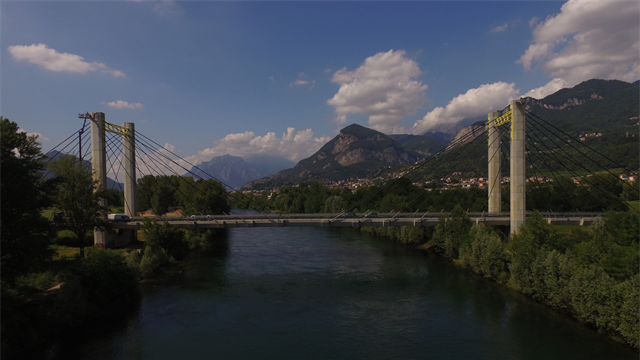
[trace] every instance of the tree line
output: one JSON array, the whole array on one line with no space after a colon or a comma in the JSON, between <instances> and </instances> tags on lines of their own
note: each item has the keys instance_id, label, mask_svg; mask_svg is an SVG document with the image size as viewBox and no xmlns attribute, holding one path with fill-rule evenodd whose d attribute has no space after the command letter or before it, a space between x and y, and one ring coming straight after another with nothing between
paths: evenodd
<instances>
[{"instance_id":1,"label":"tree line","mask_svg":"<svg viewBox=\"0 0 640 360\"><path fill-rule=\"evenodd\" d=\"M211 230L194 230L184 231L150 221L145 222L143 234L145 245L139 252L131 249L101 250L91 246L85 254L84 248L92 245L94 227L108 230L109 226L103 217L108 205L123 205L122 192L100 188L93 179L91 170L74 156L62 155L55 161L49 161L42 152L36 137L21 131L16 123L0 116L0 144L2 174L0 188L3 210L0 214L1 273L1 355L2 359L42 357L46 346L63 334L71 337L84 325L103 320L128 311L138 303L138 281L142 278L151 278L159 275L176 260L180 260L192 249L205 246L220 234ZM184 204L187 212L200 212L221 213L229 209L226 193L219 182L184 180L160 177L156 179L142 178L142 205L161 206L185 198L166 196L174 191L184 196L197 195ZM52 260L56 252L51 245L62 242L80 248L79 256L68 260ZM62 283L60 289L52 295L37 292L48 288L53 284ZM149 182L161 189L147 198L145 191ZM49 219L42 216L45 211L54 212ZM53 173L54 177L44 176L45 172Z\"/></svg>"}]
</instances>

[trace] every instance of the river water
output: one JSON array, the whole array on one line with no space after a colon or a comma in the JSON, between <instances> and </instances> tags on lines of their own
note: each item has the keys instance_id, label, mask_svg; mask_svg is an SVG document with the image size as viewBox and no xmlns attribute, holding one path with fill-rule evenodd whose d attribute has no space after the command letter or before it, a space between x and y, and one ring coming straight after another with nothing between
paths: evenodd
<instances>
[{"instance_id":1,"label":"river water","mask_svg":"<svg viewBox=\"0 0 640 360\"><path fill-rule=\"evenodd\" d=\"M627 347L600 336L589 328L503 287L498 286L437 256L350 229L292 228L230 229L228 236L218 240L210 250L191 254L189 269L165 283L141 286L143 295L139 308L127 317L107 326L97 327L62 345L56 357L67 359L513 359L638 359L638 353Z\"/></svg>"}]
</instances>

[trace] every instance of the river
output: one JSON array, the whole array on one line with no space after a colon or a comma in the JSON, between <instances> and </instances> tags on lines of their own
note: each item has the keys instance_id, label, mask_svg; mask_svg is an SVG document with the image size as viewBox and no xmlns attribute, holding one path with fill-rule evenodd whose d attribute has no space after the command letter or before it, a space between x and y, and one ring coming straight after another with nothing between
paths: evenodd
<instances>
[{"instance_id":1,"label":"river","mask_svg":"<svg viewBox=\"0 0 640 360\"><path fill-rule=\"evenodd\" d=\"M133 313L108 325L101 325L61 345L55 358L66 359L423 359L637 359L639 354L628 347L601 336L584 325L534 302L515 292L488 281L437 256L351 229L289 228L239 228L230 230L227 237L218 239L210 250L190 254L188 270L162 283L142 285L141 305Z\"/></svg>"}]
</instances>

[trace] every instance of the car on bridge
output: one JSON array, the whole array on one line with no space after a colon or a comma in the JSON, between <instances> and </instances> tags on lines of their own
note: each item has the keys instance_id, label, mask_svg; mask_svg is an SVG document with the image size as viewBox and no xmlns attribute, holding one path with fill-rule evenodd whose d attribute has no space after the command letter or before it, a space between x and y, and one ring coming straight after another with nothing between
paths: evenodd
<instances>
[{"instance_id":1,"label":"car on bridge","mask_svg":"<svg viewBox=\"0 0 640 360\"><path fill-rule=\"evenodd\" d=\"M117 221L129 221L131 218L128 216L124 214L109 214L108 216L108 220Z\"/></svg>"}]
</instances>

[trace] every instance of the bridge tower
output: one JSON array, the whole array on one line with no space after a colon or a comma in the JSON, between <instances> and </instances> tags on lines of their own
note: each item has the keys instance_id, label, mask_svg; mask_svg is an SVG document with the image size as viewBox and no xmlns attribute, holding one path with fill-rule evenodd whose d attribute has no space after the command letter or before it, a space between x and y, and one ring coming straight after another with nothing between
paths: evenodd
<instances>
[{"instance_id":1,"label":"bridge tower","mask_svg":"<svg viewBox=\"0 0 640 360\"><path fill-rule=\"evenodd\" d=\"M101 112L93 112L85 115L80 114L80 117L85 116L91 120L90 128L91 130L91 138L92 170L94 182L101 188L106 189L107 185L106 157L105 140L105 114ZM94 231L94 244L104 249L107 245L108 233L104 230L96 229ZM107 212L103 211L102 216L105 221L107 218ZM107 202L103 199L100 205L107 207Z\"/></svg>"},{"instance_id":2,"label":"bridge tower","mask_svg":"<svg viewBox=\"0 0 640 360\"><path fill-rule=\"evenodd\" d=\"M123 124L123 128L127 129L128 133L123 136L123 145L124 177L124 198L125 214L130 217L137 216L136 191L136 179L135 156L135 128L134 123L125 122Z\"/></svg>"},{"instance_id":3,"label":"bridge tower","mask_svg":"<svg viewBox=\"0 0 640 360\"><path fill-rule=\"evenodd\" d=\"M526 169L525 152L525 123L524 104L519 100L511 100L510 105L510 110L505 113L495 112L489 113L488 118L489 143L488 152L488 159L489 213L501 213L501 156L500 151L501 141L497 127L510 122L511 128L510 161L510 225L512 234L517 234L521 226L525 224L526 218L526 180L525 173Z\"/></svg>"},{"instance_id":4,"label":"bridge tower","mask_svg":"<svg viewBox=\"0 0 640 360\"><path fill-rule=\"evenodd\" d=\"M137 216L136 197L135 142L135 127L133 123L123 123L123 126L119 126L105 122L105 114L101 112L91 112L93 113L80 114L79 117L91 120L91 138L92 168L93 178L99 187L106 189L107 185L106 154L106 132L111 132L123 136L124 185L125 214L129 216ZM115 244L122 245L137 237L137 230L124 230L118 233L114 232L107 232L106 230L94 229L94 244L101 248L107 248ZM109 204L103 199L101 205L106 207ZM105 210L102 215L105 221L107 219L107 213Z\"/></svg>"}]
</instances>

